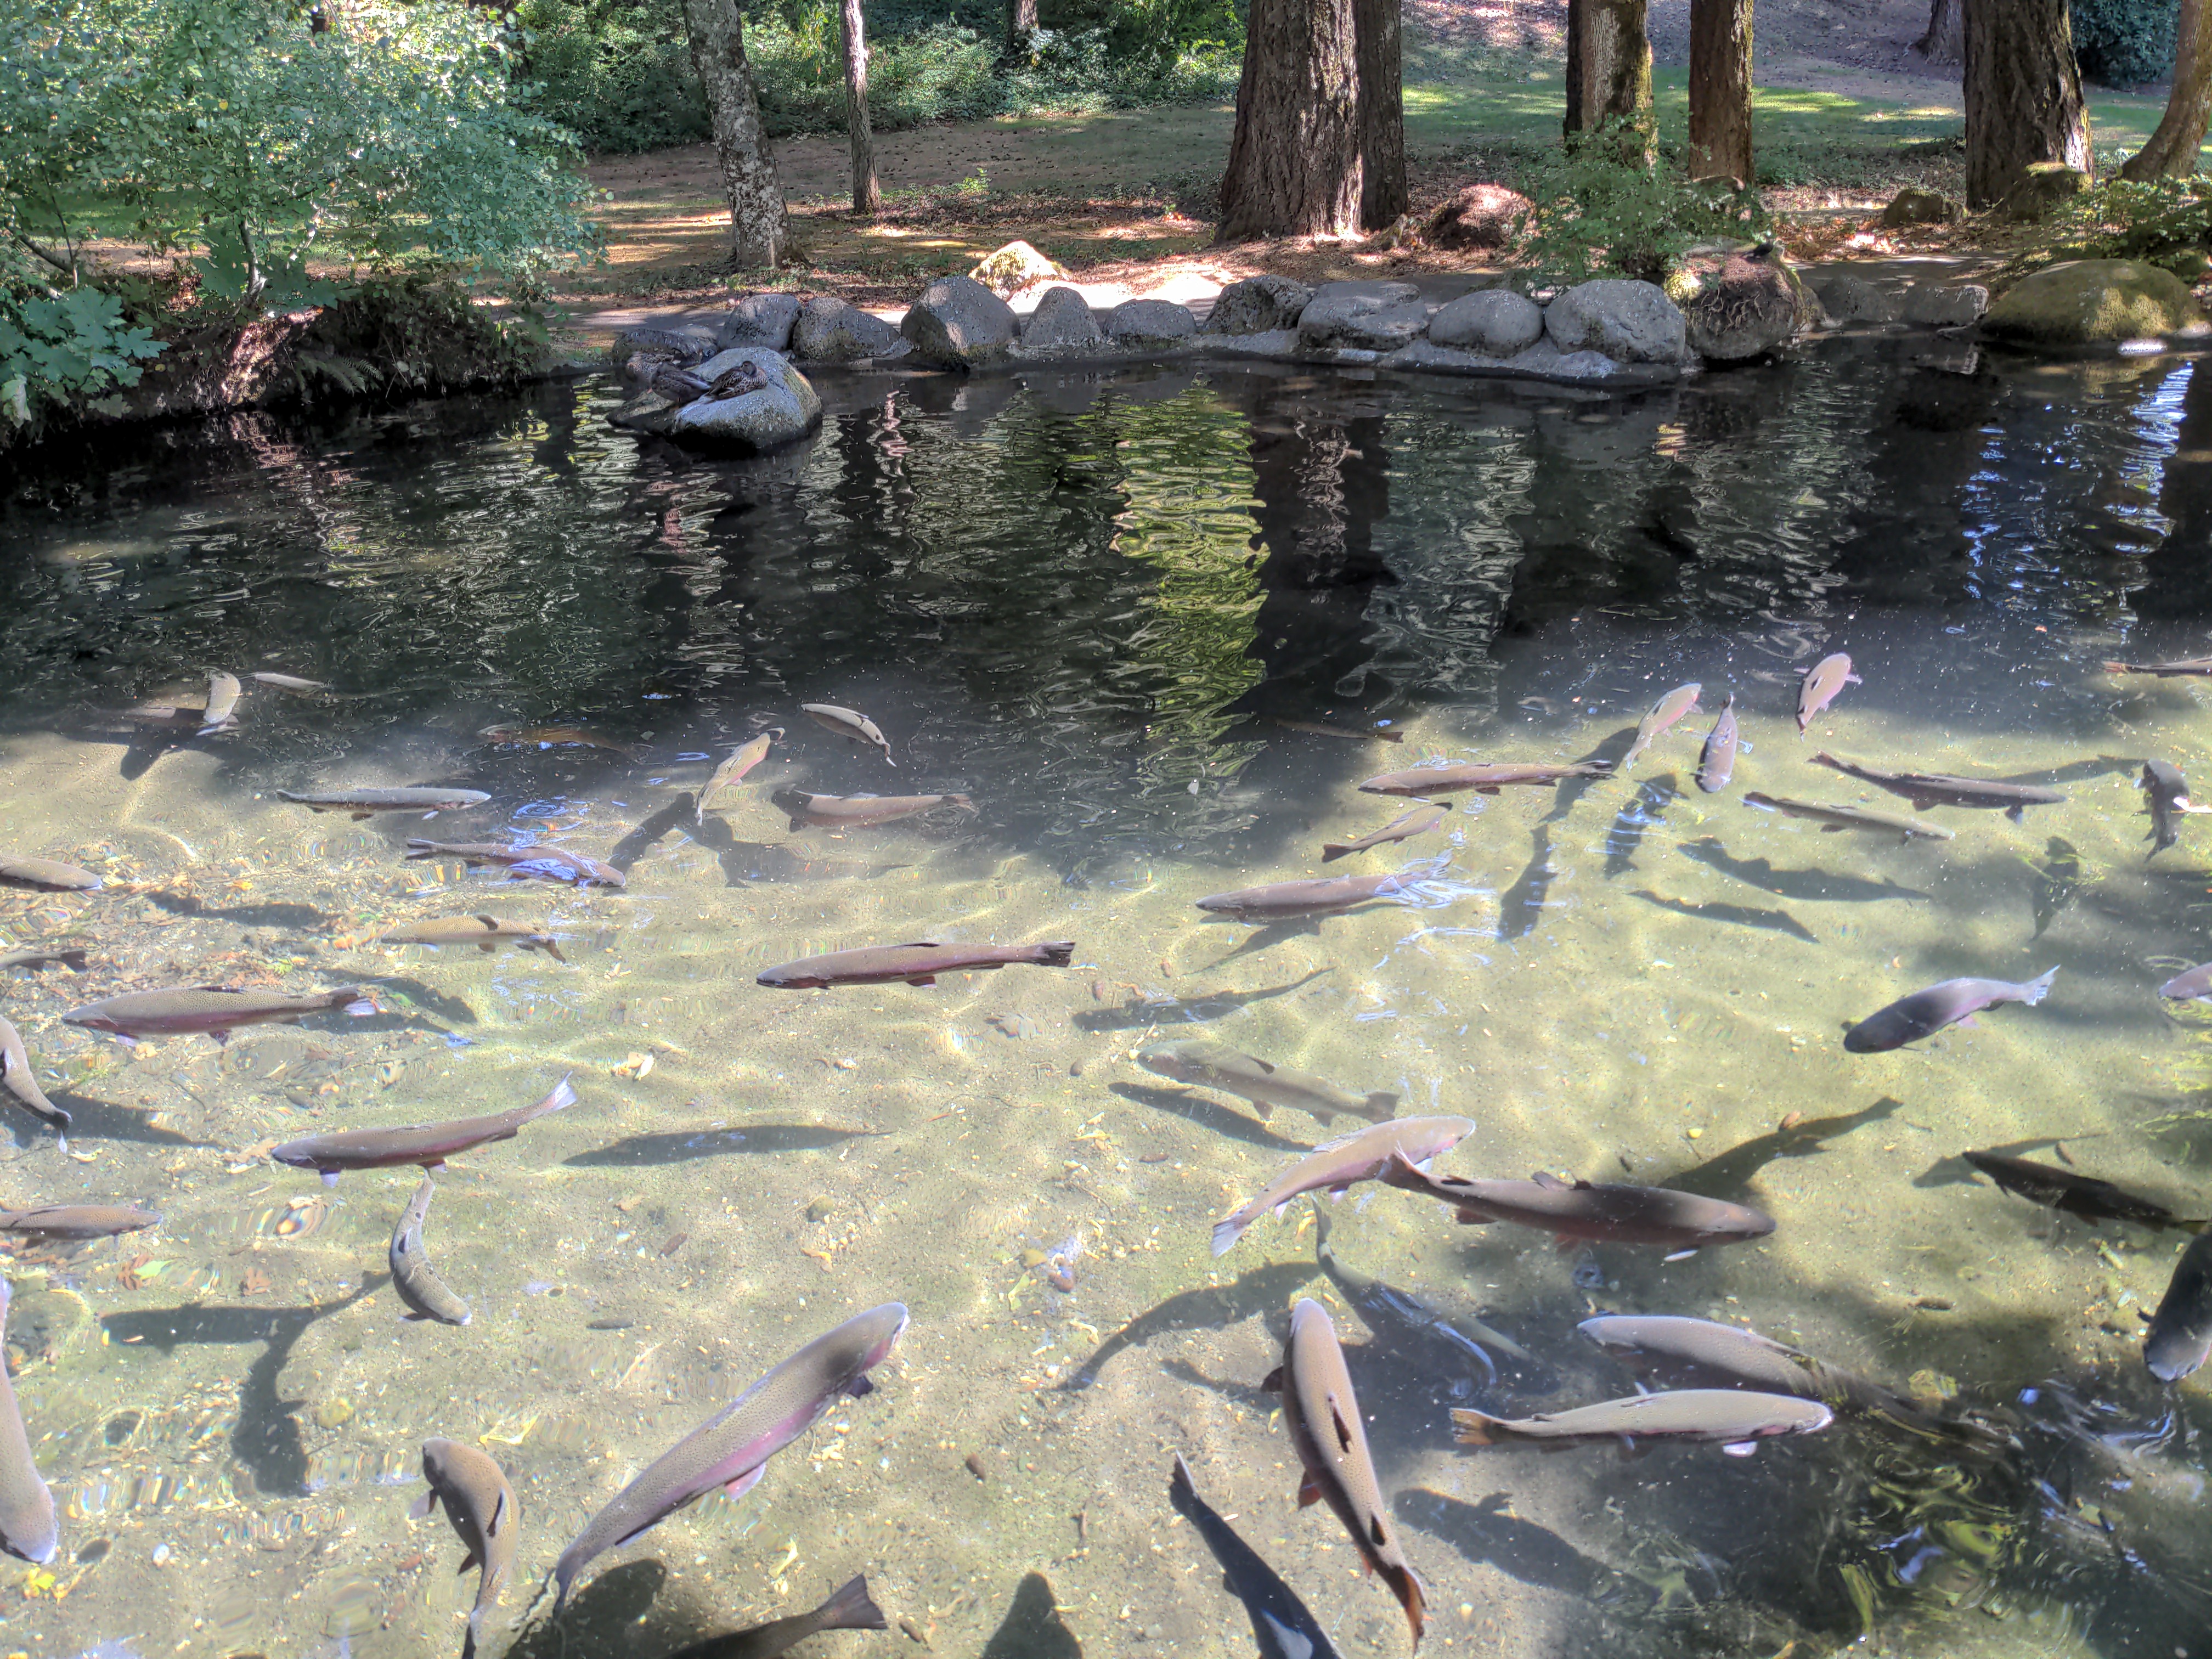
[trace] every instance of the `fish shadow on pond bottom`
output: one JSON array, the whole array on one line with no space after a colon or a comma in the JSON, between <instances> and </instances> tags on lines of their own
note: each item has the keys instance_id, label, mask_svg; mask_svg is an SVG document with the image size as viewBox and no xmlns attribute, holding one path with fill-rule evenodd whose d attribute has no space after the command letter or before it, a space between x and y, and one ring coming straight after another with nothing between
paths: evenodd
<instances>
[{"instance_id":1,"label":"fish shadow on pond bottom","mask_svg":"<svg viewBox=\"0 0 2212 1659\"><path fill-rule=\"evenodd\" d=\"M1130 1083L1115 1083L1109 1091L1125 1100L1152 1108L1227 1137L1269 1150L1304 1154L1313 1150L1312 1146L1279 1136L1256 1120L1198 1095Z\"/></svg>"},{"instance_id":2,"label":"fish shadow on pond bottom","mask_svg":"<svg viewBox=\"0 0 2212 1659\"><path fill-rule=\"evenodd\" d=\"M453 1024L474 1024L479 1021L468 1003L411 977L382 976L364 977L360 982L374 988L390 990L406 1000L400 1007L386 1009L377 1015L356 1021L349 1017L331 1029L359 1030L386 1030L407 1027L434 1031L438 1030L423 1015Z\"/></svg>"},{"instance_id":3,"label":"fish shadow on pond bottom","mask_svg":"<svg viewBox=\"0 0 2212 1659\"><path fill-rule=\"evenodd\" d=\"M1314 980L1334 970L1330 966L1317 967L1296 981L1248 992L1221 992L1150 1001L1132 1001L1117 1009L1095 1009L1076 1013L1070 1022L1078 1029L1091 1034L1145 1029L1163 1024L1204 1022L1223 1018L1254 1003L1295 993Z\"/></svg>"},{"instance_id":4,"label":"fish shadow on pond bottom","mask_svg":"<svg viewBox=\"0 0 2212 1659\"><path fill-rule=\"evenodd\" d=\"M1061 1620L1050 1584L1042 1573L1032 1571L1022 1578L1004 1619L982 1650L979 1659L1081 1659L1082 1650L1079 1642Z\"/></svg>"},{"instance_id":5,"label":"fish shadow on pond bottom","mask_svg":"<svg viewBox=\"0 0 2212 1659\"><path fill-rule=\"evenodd\" d=\"M195 1146L210 1145L152 1122L153 1115L64 1089L48 1091L49 1098L72 1118L70 1135L76 1140L114 1139L151 1145Z\"/></svg>"},{"instance_id":6,"label":"fish shadow on pond bottom","mask_svg":"<svg viewBox=\"0 0 2212 1659\"><path fill-rule=\"evenodd\" d=\"M714 1632L715 1620L679 1589L668 1595L670 1572L661 1561L649 1558L625 1562L594 1577L577 1591L559 1615L531 1619L512 1645L504 1650L505 1659L601 1659L605 1656L656 1654L684 1645ZM495 1619L486 1621L488 1636L501 1622ZM541 1585L537 1597L543 1600L546 1588Z\"/></svg>"},{"instance_id":7,"label":"fish shadow on pond bottom","mask_svg":"<svg viewBox=\"0 0 2212 1659\"><path fill-rule=\"evenodd\" d=\"M1837 874L1815 868L1778 869L1764 858L1745 860L1730 856L1718 839L1709 836L1677 844L1676 850L1686 857L1762 890L1799 902L1869 902L1889 899L1926 901L1933 896L1887 879L1879 883L1852 876Z\"/></svg>"},{"instance_id":8,"label":"fish shadow on pond bottom","mask_svg":"<svg viewBox=\"0 0 2212 1659\"><path fill-rule=\"evenodd\" d=\"M1815 1156L1826 1149L1826 1143L1868 1124L1881 1121L1902 1108L1903 1102L1886 1095L1858 1111L1804 1121L1750 1138L1653 1183L1700 1196L1740 1201L1747 1195L1752 1180L1768 1164L1780 1158Z\"/></svg>"},{"instance_id":9,"label":"fish shadow on pond bottom","mask_svg":"<svg viewBox=\"0 0 2212 1659\"><path fill-rule=\"evenodd\" d=\"M1109 1337L1057 1386L1061 1392L1080 1391L1094 1383L1106 1362L1125 1349L1146 1344L1154 1337L1176 1331L1224 1328L1256 1316L1267 1315L1286 1333L1290 1295L1320 1275L1319 1265L1310 1262L1274 1263L1249 1270L1228 1285L1200 1286L1177 1292L1136 1316Z\"/></svg>"},{"instance_id":10,"label":"fish shadow on pond bottom","mask_svg":"<svg viewBox=\"0 0 2212 1659\"><path fill-rule=\"evenodd\" d=\"M663 1165L729 1154L756 1154L826 1149L852 1139L879 1136L888 1132L791 1123L763 1123L751 1125L643 1133L628 1137L610 1145L571 1156L562 1162L570 1166Z\"/></svg>"},{"instance_id":11,"label":"fish shadow on pond bottom","mask_svg":"<svg viewBox=\"0 0 2212 1659\"><path fill-rule=\"evenodd\" d=\"M264 1310L189 1304L172 1308L132 1310L103 1316L100 1321L104 1343L155 1348L167 1354L185 1344L230 1345L259 1343L265 1345L239 1383L239 1419L231 1436L231 1452L252 1475L255 1491L264 1495L294 1497L307 1494L308 1462L296 1411L305 1400L285 1400L276 1388L294 1347L312 1323L371 1297L390 1281L386 1276L365 1277L360 1289L342 1300L319 1305Z\"/></svg>"},{"instance_id":12,"label":"fish shadow on pond bottom","mask_svg":"<svg viewBox=\"0 0 2212 1659\"><path fill-rule=\"evenodd\" d=\"M1473 1504L1418 1486L1397 1492L1392 1504L1402 1523L1443 1540L1471 1563L1490 1565L1522 1583L1563 1593L1601 1605L1633 1596L1649 1602L1650 1592L1604 1562L1586 1554L1548 1528L1509 1513L1510 1494L1492 1493Z\"/></svg>"},{"instance_id":13,"label":"fish shadow on pond bottom","mask_svg":"<svg viewBox=\"0 0 2212 1659\"><path fill-rule=\"evenodd\" d=\"M286 902L269 902L228 906L211 905L192 895L149 890L142 895L155 907L171 914L231 922L247 927L278 927L302 931L335 927L337 918L311 905Z\"/></svg>"},{"instance_id":14,"label":"fish shadow on pond bottom","mask_svg":"<svg viewBox=\"0 0 2212 1659\"><path fill-rule=\"evenodd\" d=\"M1663 910L1692 919L1773 931L1815 945L1822 942L1808 928L1784 911L1713 901L1699 903L1662 896L1648 889L1638 889L1633 896Z\"/></svg>"}]
</instances>

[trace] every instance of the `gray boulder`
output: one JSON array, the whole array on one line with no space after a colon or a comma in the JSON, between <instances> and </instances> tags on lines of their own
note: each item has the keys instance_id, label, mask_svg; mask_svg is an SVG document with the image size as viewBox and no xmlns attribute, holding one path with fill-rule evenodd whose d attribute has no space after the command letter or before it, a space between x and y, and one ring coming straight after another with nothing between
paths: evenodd
<instances>
[{"instance_id":1,"label":"gray boulder","mask_svg":"<svg viewBox=\"0 0 2212 1659\"><path fill-rule=\"evenodd\" d=\"M1104 348L1106 337L1089 304L1077 289L1065 286L1054 286L1041 295L1032 313L1023 327L1018 348L1024 356L1071 357L1096 355Z\"/></svg>"},{"instance_id":2,"label":"gray boulder","mask_svg":"<svg viewBox=\"0 0 2212 1659\"><path fill-rule=\"evenodd\" d=\"M712 331L695 326L663 329L647 327L623 331L617 335L609 353L611 365L618 371L640 380L649 379L654 368L669 362L685 367L703 362L718 349Z\"/></svg>"},{"instance_id":3,"label":"gray boulder","mask_svg":"<svg viewBox=\"0 0 2212 1659\"><path fill-rule=\"evenodd\" d=\"M912 348L895 326L834 296L817 296L806 301L791 333L791 352L804 362L844 362L906 355Z\"/></svg>"},{"instance_id":4,"label":"gray boulder","mask_svg":"<svg viewBox=\"0 0 2212 1659\"><path fill-rule=\"evenodd\" d=\"M1107 337L1118 345L1140 347L1167 345L1182 342L1196 335L1197 325L1188 307L1174 302L1154 299L1131 300L1109 309L1099 321Z\"/></svg>"},{"instance_id":5,"label":"gray boulder","mask_svg":"<svg viewBox=\"0 0 2212 1659\"><path fill-rule=\"evenodd\" d=\"M1921 225L1957 223L1966 216L1964 204L1939 192L1908 186L1899 191L1884 209L1877 222L1881 228L1901 228Z\"/></svg>"},{"instance_id":6,"label":"gray boulder","mask_svg":"<svg viewBox=\"0 0 2212 1659\"><path fill-rule=\"evenodd\" d=\"M1897 321L1899 308L1894 297L1870 282L1849 271L1828 270L1812 272L1806 276L1806 283L1818 296L1829 318L1837 324L1863 323L1881 324Z\"/></svg>"},{"instance_id":7,"label":"gray boulder","mask_svg":"<svg viewBox=\"0 0 2212 1659\"><path fill-rule=\"evenodd\" d=\"M710 382L743 366L750 366L765 384L752 391L722 398L702 397L682 403L658 391L647 390L611 417L612 423L708 448L755 454L780 448L807 435L821 423L823 405L811 386L782 354L757 346L723 351L690 371L698 379Z\"/></svg>"},{"instance_id":8,"label":"gray boulder","mask_svg":"<svg viewBox=\"0 0 2212 1659\"><path fill-rule=\"evenodd\" d=\"M2045 218L2053 208L2091 190L2094 181L2087 172L2058 161L2031 163L1999 204L1999 216L2017 222L2037 222Z\"/></svg>"},{"instance_id":9,"label":"gray boulder","mask_svg":"<svg viewBox=\"0 0 2212 1659\"><path fill-rule=\"evenodd\" d=\"M1903 319L1909 323L1934 327L1961 327L1978 322L1990 307L1989 289L1978 283L1954 284L1916 286L1905 294L1903 305Z\"/></svg>"},{"instance_id":10,"label":"gray boulder","mask_svg":"<svg viewBox=\"0 0 2212 1659\"><path fill-rule=\"evenodd\" d=\"M1502 288L1471 292L1444 305L1429 322L1428 338L1438 345L1457 347L1493 356L1510 356L1534 344L1544 334L1544 310L1524 295Z\"/></svg>"},{"instance_id":11,"label":"gray boulder","mask_svg":"<svg viewBox=\"0 0 2212 1659\"><path fill-rule=\"evenodd\" d=\"M778 293L758 293L732 301L714 331L719 349L758 346L781 352L787 349L802 308L796 296Z\"/></svg>"},{"instance_id":12,"label":"gray boulder","mask_svg":"<svg viewBox=\"0 0 2212 1659\"><path fill-rule=\"evenodd\" d=\"M1655 284L1627 279L1599 279L1577 285L1556 296L1545 309L1546 331L1564 354L1597 350L1617 362L1680 363L1687 345L1687 323L1681 311Z\"/></svg>"},{"instance_id":13,"label":"gray boulder","mask_svg":"<svg viewBox=\"0 0 2212 1659\"><path fill-rule=\"evenodd\" d=\"M1494 183L1475 183L1464 187L1437 209L1425 225L1422 238L1433 246L1443 249L1498 250L1507 246L1534 207L1531 200L1520 193Z\"/></svg>"},{"instance_id":14,"label":"gray boulder","mask_svg":"<svg viewBox=\"0 0 2212 1659\"><path fill-rule=\"evenodd\" d=\"M1018 319L1006 301L972 278L957 275L944 276L931 283L908 310L901 325L901 331L920 358L946 367L969 368L1006 359L1018 334Z\"/></svg>"},{"instance_id":15,"label":"gray boulder","mask_svg":"<svg viewBox=\"0 0 2212 1659\"><path fill-rule=\"evenodd\" d=\"M1289 277L1264 274L1230 284L1220 291L1202 331L1208 335L1253 335L1296 328L1300 315L1312 297L1313 289Z\"/></svg>"},{"instance_id":16,"label":"gray boulder","mask_svg":"<svg viewBox=\"0 0 2212 1659\"><path fill-rule=\"evenodd\" d=\"M1301 340L1309 349L1334 348L1384 352L1401 347L1425 330L1430 313L1413 283L1383 280L1325 283L1316 289L1300 314L1297 326Z\"/></svg>"},{"instance_id":17,"label":"gray boulder","mask_svg":"<svg viewBox=\"0 0 2212 1659\"><path fill-rule=\"evenodd\" d=\"M1698 289L1684 307L1689 344L1700 356L1715 362L1746 362L1770 354L1795 336L1799 315L1799 288L1780 252L1769 245L1747 253L1731 253L1699 282Z\"/></svg>"}]
</instances>

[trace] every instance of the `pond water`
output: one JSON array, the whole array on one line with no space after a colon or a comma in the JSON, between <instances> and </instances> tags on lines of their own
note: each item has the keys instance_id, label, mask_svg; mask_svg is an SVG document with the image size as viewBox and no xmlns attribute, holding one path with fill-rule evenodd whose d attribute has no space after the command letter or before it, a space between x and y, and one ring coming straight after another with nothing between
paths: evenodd
<instances>
[{"instance_id":1,"label":"pond water","mask_svg":"<svg viewBox=\"0 0 2212 1659\"><path fill-rule=\"evenodd\" d=\"M522 1530L486 1653L647 1655L811 1607L861 1571L891 1628L812 1638L809 1653L1249 1655L1248 1620L1166 1491L1172 1453L1349 1654L1407 1651L1407 1620L1326 1506L1297 1509L1298 1462L1267 1391L1297 1297L1321 1300L1343 1335L1385 1503L1429 1594L1431 1653L2212 1655L2205 1387L2153 1379L2141 1340L2186 1235L2058 1218L1977 1179L1960 1152L2002 1148L2211 1211L2212 1048L2158 984L2212 953L2211 830L2149 860L2137 774L2155 756L2212 786L2212 716L2203 681L2108 676L2101 659L2202 656L2212 622L2212 367L2179 356L2068 364L1929 360L1927 342L1831 341L1794 361L1627 399L1216 367L1158 376L832 380L819 441L769 463L706 463L609 429L597 380L307 427L241 422L41 462L0 507L0 847L91 868L97 892L0 891L0 948L81 941L91 969L0 974L0 1005L76 1126L69 1152L19 1112L0 1201L144 1200L165 1218L117 1243L23 1245L6 1345L37 1463L63 1514L55 1561L0 1566L0 1652L380 1656L458 1650L476 1582L443 1516L410 1521L426 1437L480 1444L512 1480ZM1211 1225L1332 1129L1139 1067L1146 1042L1200 1036L1475 1126L1438 1171L1662 1184L1761 1208L1771 1236L1699 1250L1554 1242L1370 1183L1323 1207L1332 1278L1305 1199L1212 1257ZM1758 1451L1459 1447L1449 1408L1520 1416L1626 1395L1631 1378L1574 1328L1597 1311L1674 1313L1741 1323L1989 1427L1978 1442L1855 1419ZM537 1593L556 1556L627 1479L778 1361L849 1315L895 1298L912 1311L896 1357L738 1498L715 1494L590 1565L557 1626ZM1456 798L1440 830L1327 867L1409 872L1407 890L1303 927L1210 917L1202 895L1322 873L1320 846L1378 829L1407 805L1355 786L1423 760L1619 761L1644 710L1690 680L1703 701L1621 776ZM580 1101L446 1168L424 1240L471 1324L403 1322L385 1252L417 1170L350 1172L331 1190L266 1154L299 1135L507 1110L568 1074ZM368 987L381 1012L121 1045L59 1016L125 989L221 984ZM1840 834L1744 805L1746 789L1903 812L1905 802L1807 763L1820 749L1870 765L2053 785L2026 817L1934 807L1948 842ZM1075 943L1073 963L823 992L763 988L763 969L817 951L913 940ZM1912 989L1958 975L2023 980L2057 966L2051 994L1891 1054L1846 1054L1842 1030ZM628 888L579 890L401 855L407 838L542 842L615 862ZM275 792L434 782L491 796L431 820L313 815ZM235 729L202 738L131 725L126 709L202 701L210 669L302 676L323 692L247 682ZM967 795L974 803L871 828L793 828L772 793ZM484 912L542 927L562 955L374 943L408 921ZM728 750L769 726L786 734L701 823L690 799ZM1698 744L1730 693L1744 743L1729 790L1696 788ZM1834 650L1863 678L1798 736L1799 677ZM866 711L896 764L801 715L810 701ZM1419 1297L1486 1346L1376 1310L1368 1279Z\"/></svg>"}]
</instances>

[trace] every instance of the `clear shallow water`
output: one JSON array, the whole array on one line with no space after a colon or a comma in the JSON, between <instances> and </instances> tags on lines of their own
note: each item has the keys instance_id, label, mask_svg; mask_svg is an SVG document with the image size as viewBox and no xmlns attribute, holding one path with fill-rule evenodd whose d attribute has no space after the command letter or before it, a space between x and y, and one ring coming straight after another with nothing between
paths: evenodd
<instances>
[{"instance_id":1,"label":"clear shallow water","mask_svg":"<svg viewBox=\"0 0 2212 1659\"><path fill-rule=\"evenodd\" d=\"M0 842L99 870L97 895L0 895L0 937L89 940L95 971L0 985L89 1163L31 1138L0 1173L0 1199L150 1198L158 1232L17 1266L8 1346L40 1465L65 1510L54 1577L0 1566L7 1650L372 1655L456 1650L472 1588L445 1521L407 1522L425 1437L481 1440L516 1482L526 1532L491 1651L561 1651L544 1620L509 1631L556 1553L629 1475L808 1337L890 1297L914 1310L900 1359L738 1500L715 1498L599 1562L565 1621L568 1651L642 1653L809 1607L862 1571L895 1628L809 1649L976 1654L1248 1654L1245 1618L1164 1498L1170 1449L1351 1651L1402 1652L1405 1623L1324 1510L1295 1511L1296 1461L1260 1389L1297 1294L1334 1309L1440 1650L1536 1655L1815 1653L2195 1655L2208 1650L2203 1388L2159 1389L2138 1358L2176 1237L2063 1222L1966 1179L1965 1147L2057 1155L2202 1213L2212 1086L2200 1021L2161 1012L2156 984L2209 955L2204 830L2147 865L2136 774L2148 754L2212 776L2212 719L2192 684L2106 678L2099 658L2202 655L2212 622L2212 371L2181 359L1951 373L1839 343L1798 362L1626 402L1236 371L1099 381L834 383L822 439L770 464L704 465L607 430L594 385L311 429L183 434L21 480L0 518ZM1346 1265L1507 1332L1538 1359L1491 1379L1449 1345L1362 1321L1319 1273L1304 1204L1213 1261L1209 1224L1325 1129L1162 1082L1127 1059L1147 1034L1184 1030L1477 1121L1445 1170L1661 1182L1758 1204L1774 1236L1668 1263L1653 1249L1573 1252L1369 1188L1335 1206L1330 1246ZM1860 1425L1738 1458L1455 1449L1446 1408L1556 1409L1627 1389L1572 1327L1600 1309L1740 1319L1858 1372L2007 1414L2022 1450L1986 1461ZM1617 757L1644 708L1691 678L1705 703L1622 780L1460 800L1442 833L1329 867L1367 872L1449 853L1420 902L1260 932L1191 908L1206 892L1319 872L1318 848L1396 816L1357 781L1421 759ZM430 1258L477 1313L463 1330L398 1322L383 1251L414 1173L349 1175L333 1193L260 1155L281 1138L520 1105L570 1071L582 1103L452 1165L426 1229ZM1743 788L1901 807L1803 762L1816 745L1871 763L2058 782L2069 799L2026 818L1938 809L1948 844L1828 836L1741 806ZM385 1015L122 1048L56 1023L67 1007L137 985L237 981L374 986ZM913 939L1077 939L1076 965L816 995L757 988L760 968L814 951ZM2057 963L2053 995L1896 1055L1844 1056L1841 1028L1907 991L1958 973L2023 978ZM577 894L398 857L419 835L539 836L625 865L627 892ZM326 679L325 697L251 688L237 732L170 748L129 736L118 711L197 687L211 665ZM482 811L356 824L276 802L274 789L431 781L491 791ZM844 834L789 830L768 793L968 793L980 810ZM480 911L544 921L570 961L357 943L404 919ZM701 832L682 803L728 745L773 724L790 736ZM1839 647L1865 676L1801 744L1791 718L1798 674ZM1729 690L1747 743L1729 794L1695 791L1697 744ZM865 708L890 735L896 770L799 718L806 700ZM490 746L494 723L573 726L633 749ZM1294 732L1277 719L1392 726L1400 746ZM1061 1293L1032 1260L1074 1239L1078 1286Z\"/></svg>"}]
</instances>

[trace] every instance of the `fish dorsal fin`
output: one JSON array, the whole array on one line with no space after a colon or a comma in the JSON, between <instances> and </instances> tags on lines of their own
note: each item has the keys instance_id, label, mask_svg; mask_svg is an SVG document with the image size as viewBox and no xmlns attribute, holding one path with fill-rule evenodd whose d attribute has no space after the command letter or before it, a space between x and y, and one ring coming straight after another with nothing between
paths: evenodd
<instances>
[{"instance_id":1,"label":"fish dorsal fin","mask_svg":"<svg viewBox=\"0 0 2212 1659\"><path fill-rule=\"evenodd\" d=\"M1538 1171L1531 1177L1534 1184L1547 1190L1569 1190L1569 1184L1547 1171Z\"/></svg>"},{"instance_id":2,"label":"fish dorsal fin","mask_svg":"<svg viewBox=\"0 0 2212 1659\"><path fill-rule=\"evenodd\" d=\"M908 941L896 948L903 949L933 949L940 948L937 941Z\"/></svg>"},{"instance_id":3,"label":"fish dorsal fin","mask_svg":"<svg viewBox=\"0 0 2212 1659\"><path fill-rule=\"evenodd\" d=\"M1263 1075L1272 1076L1278 1069L1273 1064L1264 1060L1249 1055L1245 1057L1257 1066Z\"/></svg>"},{"instance_id":4,"label":"fish dorsal fin","mask_svg":"<svg viewBox=\"0 0 2212 1659\"><path fill-rule=\"evenodd\" d=\"M473 917L474 920L483 924L488 928L496 928L499 925L497 919L489 915L479 913Z\"/></svg>"},{"instance_id":5,"label":"fish dorsal fin","mask_svg":"<svg viewBox=\"0 0 2212 1659\"><path fill-rule=\"evenodd\" d=\"M204 984L191 988L196 990L224 994L244 994L243 988L228 985L207 985Z\"/></svg>"}]
</instances>

